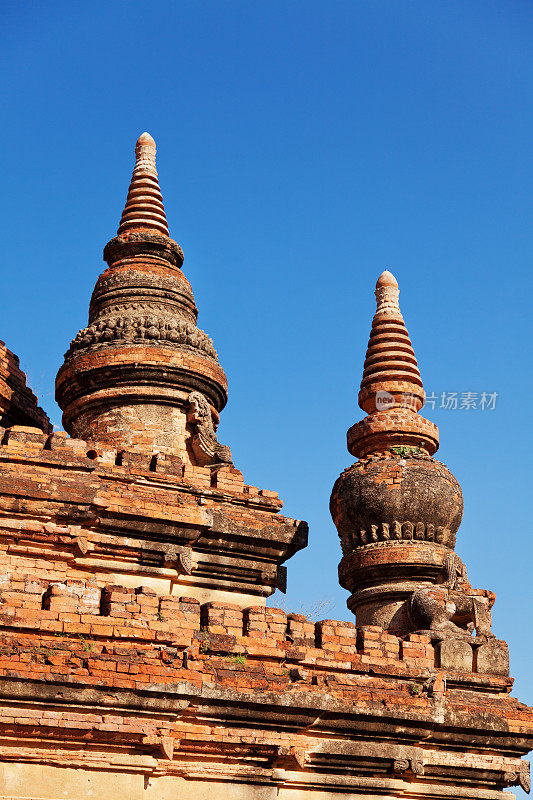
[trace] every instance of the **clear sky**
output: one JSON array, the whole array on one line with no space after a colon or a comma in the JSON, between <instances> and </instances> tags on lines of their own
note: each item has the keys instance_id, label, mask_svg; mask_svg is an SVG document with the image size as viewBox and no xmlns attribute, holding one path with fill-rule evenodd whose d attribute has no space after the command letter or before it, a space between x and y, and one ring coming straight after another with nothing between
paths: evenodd
<instances>
[{"instance_id":1,"label":"clear sky","mask_svg":"<svg viewBox=\"0 0 533 800\"><path fill-rule=\"evenodd\" d=\"M160 181L172 236L180 243L200 311L199 324L213 338L229 380L229 400L219 432L248 483L280 491L287 514L310 521L310 548L289 561L289 593L279 601L295 611L323 607L322 617L351 618L337 580L338 540L328 512L329 492L339 472L353 460L345 448L345 429L363 416L355 401L374 307L373 285L383 269L390 268L400 283L402 308L427 390L439 398L427 415L441 427L441 457L462 483L466 509L457 544L473 585L497 591L493 630L509 642L518 696L532 703L531 672L531 410L533 394L530 353L533 162L531 135L533 116L533 4L514 0L300 0L180 0L148 2L3 2L0 41L2 137L2 278L0 336L18 355L40 400L58 428L62 418L53 398L54 377L70 340L86 322L90 292L103 266L101 250L116 231L131 174L135 139L146 129L157 140ZM477 393L497 393L496 408L440 408L442 392Z\"/></svg>"}]
</instances>

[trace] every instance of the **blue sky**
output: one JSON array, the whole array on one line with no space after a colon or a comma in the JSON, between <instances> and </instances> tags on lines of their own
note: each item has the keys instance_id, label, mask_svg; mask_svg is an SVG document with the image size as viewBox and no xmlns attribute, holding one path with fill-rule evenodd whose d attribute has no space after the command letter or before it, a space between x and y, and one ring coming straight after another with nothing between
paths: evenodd
<instances>
[{"instance_id":1,"label":"blue sky","mask_svg":"<svg viewBox=\"0 0 533 800\"><path fill-rule=\"evenodd\" d=\"M1 44L3 281L0 336L20 357L32 385L57 426L62 424L52 395L55 375L70 340L86 322L90 292L103 266L101 250L116 231L131 174L135 139L146 129L157 139L160 180L171 232L185 251L184 271L192 283L200 313L199 324L213 338L229 380L230 397L219 432L249 483L280 491L287 514L310 521L310 546L289 563L289 592L284 605L298 610L323 605L325 617L351 618L336 573L340 552L328 511L329 492L339 472L353 460L345 448L345 430L363 415L355 401L374 307L374 284L382 269L391 268L400 283L401 304L428 392L498 392L495 410L426 409L441 430L441 457L462 483L466 510L457 543L473 584L497 591L493 630L509 642L518 696L532 703L530 611L531 597L531 315L533 56L533 6L527 2L408 0L192 1L52 3L4 2Z\"/></svg>"}]
</instances>

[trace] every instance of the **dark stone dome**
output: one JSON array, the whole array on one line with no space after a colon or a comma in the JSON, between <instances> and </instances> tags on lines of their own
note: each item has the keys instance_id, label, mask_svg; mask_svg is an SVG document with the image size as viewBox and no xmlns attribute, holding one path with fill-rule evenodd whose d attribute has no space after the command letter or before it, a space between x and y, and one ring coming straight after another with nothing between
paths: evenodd
<instances>
[{"instance_id":1,"label":"dark stone dome","mask_svg":"<svg viewBox=\"0 0 533 800\"><path fill-rule=\"evenodd\" d=\"M344 471L334 485L330 501L330 510L339 534L344 555L373 542L398 539L409 540L436 541L453 549L455 542L455 535L462 519L463 501L460 485L445 465L426 455L409 455L404 457L391 454L373 455L359 461Z\"/></svg>"}]
</instances>

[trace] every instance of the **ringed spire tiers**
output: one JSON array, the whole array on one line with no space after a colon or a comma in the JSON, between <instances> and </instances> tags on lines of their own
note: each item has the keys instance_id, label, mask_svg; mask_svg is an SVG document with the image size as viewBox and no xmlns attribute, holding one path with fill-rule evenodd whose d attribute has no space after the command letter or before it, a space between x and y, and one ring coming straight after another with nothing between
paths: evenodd
<instances>
[{"instance_id":1,"label":"ringed spire tiers","mask_svg":"<svg viewBox=\"0 0 533 800\"><path fill-rule=\"evenodd\" d=\"M98 279L90 301L88 325L79 331L71 344L56 378L56 398L63 411L63 423L68 433L78 438L131 448L175 454L195 465L230 460L229 450L218 444L215 434L220 412L227 402L227 381L211 339L195 324L198 313L190 284L182 272L183 254L180 246L170 238L157 174L155 140L144 132L137 141L135 149L136 160L126 202L117 234L104 248L104 259L109 266Z\"/></svg>"},{"instance_id":2,"label":"ringed spire tiers","mask_svg":"<svg viewBox=\"0 0 533 800\"><path fill-rule=\"evenodd\" d=\"M162 195L160 190L156 165L156 142L149 133L145 132L138 138L135 149L136 161L131 180L126 203L118 230L118 236L130 230L140 230L145 229L157 231L166 236L170 236L164 208Z\"/></svg>"},{"instance_id":3,"label":"ringed spire tiers","mask_svg":"<svg viewBox=\"0 0 533 800\"><path fill-rule=\"evenodd\" d=\"M424 396L422 381L413 349L399 306L399 290L397 281L390 271L384 271L377 281L375 293L377 302L377 309L373 319L359 396L359 406L369 414L376 408L376 396L378 391L386 391L393 395L396 402L400 402L405 394L410 396L413 409L418 411L424 404Z\"/></svg>"},{"instance_id":4,"label":"ringed spire tiers","mask_svg":"<svg viewBox=\"0 0 533 800\"><path fill-rule=\"evenodd\" d=\"M353 455L360 456L394 446L407 446L420 448L431 455L439 448L438 427L418 414L425 401L423 385L412 344L399 305L399 290L397 281L391 272L385 270L378 279L375 291L377 307L372 323L359 394L359 407L369 415L362 421L348 430L348 449Z\"/></svg>"}]
</instances>

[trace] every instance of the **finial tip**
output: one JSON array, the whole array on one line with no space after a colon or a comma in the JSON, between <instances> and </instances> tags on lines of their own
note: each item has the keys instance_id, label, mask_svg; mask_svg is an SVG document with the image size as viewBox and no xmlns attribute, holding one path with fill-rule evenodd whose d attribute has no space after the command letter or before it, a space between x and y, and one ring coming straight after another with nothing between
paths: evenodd
<instances>
[{"instance_id":1,"label":"finial tip","mask_svg":"<svg viewBox=\"0 0 533 800\"><path fill-rule=\"evenodd\" d=\"M394 276L389 270L385 270L380 276L376 284L376 289L387 287L391 287L398 288L398 282Z\"/></svg>"},{"instance_id":2,"label":"finial tip","mask_svg":"<svg viewBox=\"0 0 533 800\"><path fill-rule=\"evenodd\" d=\"M142 145L150 145L154 147L156 146L155 140L153 138L148 132L143 132L139 137L136 144L137 146Z\"/></svg>"},{"instance_id":3,"label":"finial tip","mask_svg":"<svg viewBox=\"0 0 533 800\"><path fill-rule=\"evenodd\" d=\"M127 230L141 229L148 230L152 229L168 237L169 233L161 194L158 182L156 163L156 144L152 136L147 132L143 132L138 138L135 148L135 163L126 203L118 230L118 235L122 235Z\"/></svg>"}]
</instances>

